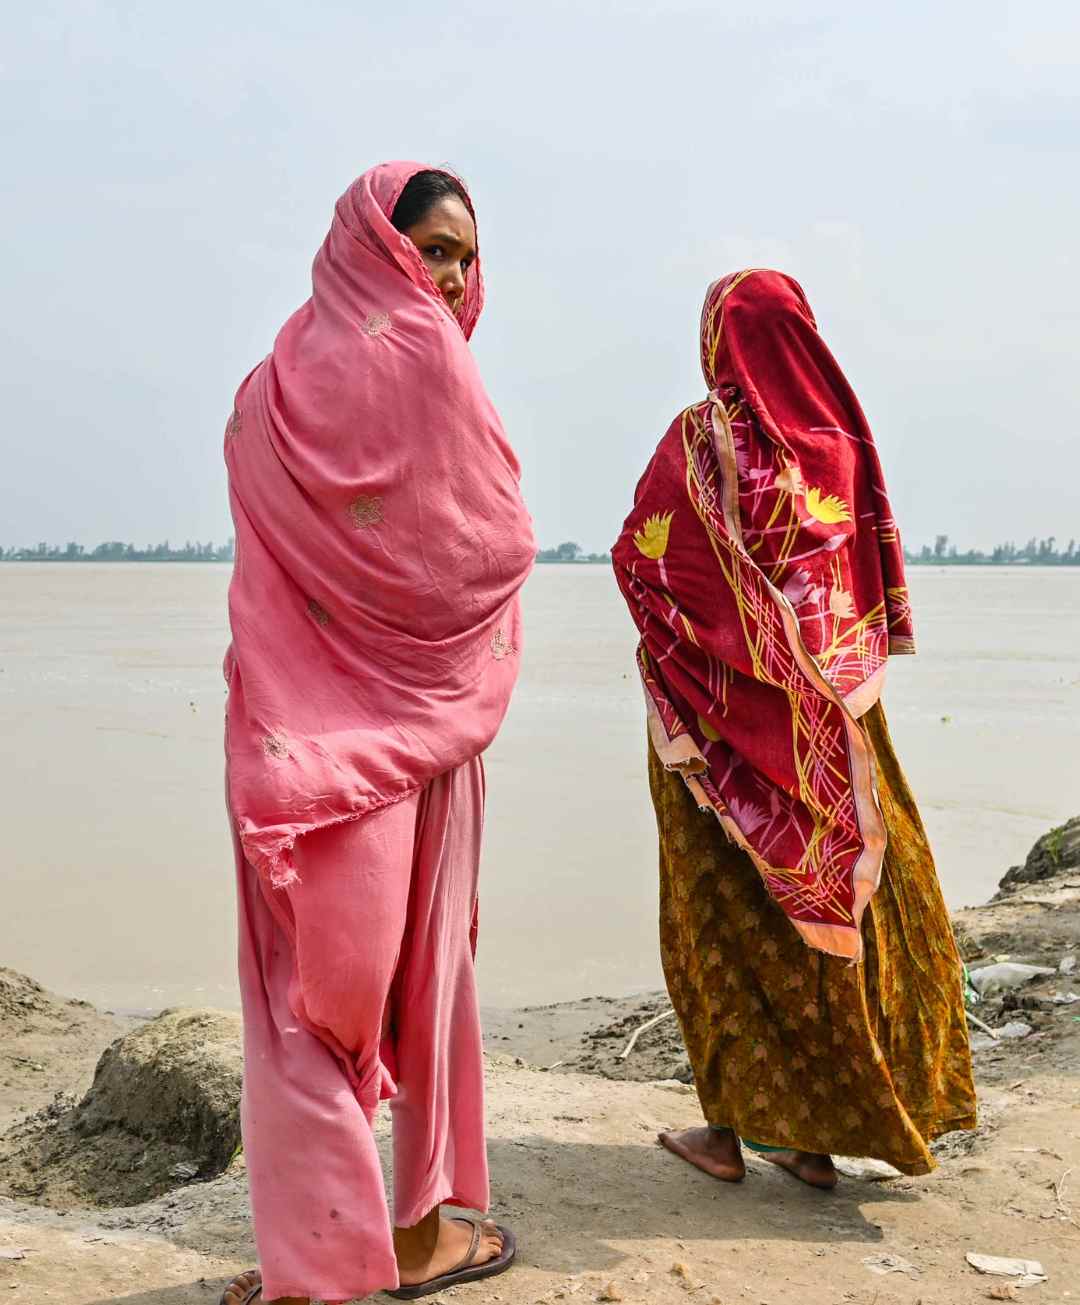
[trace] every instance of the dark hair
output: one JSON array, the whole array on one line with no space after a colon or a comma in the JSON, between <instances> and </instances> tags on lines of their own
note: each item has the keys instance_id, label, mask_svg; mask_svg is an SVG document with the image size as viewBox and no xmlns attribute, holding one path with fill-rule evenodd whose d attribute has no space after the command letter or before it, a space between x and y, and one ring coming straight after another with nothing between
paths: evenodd
<instances>
[{"instance_id":1,"label":"dark hair","mask_svg":"<svg viewBox=\"0 0 1080 1305\"><path fill-rule=\"evenodd\" d=\"M458 197L469 209L470 205L465 189L458 180L448 173L434 170L426 170L417 173L407 182L398 199L391 216L391 222L396 229L403 232L424 219L433 207L441 200L448 197Z\"/></svg>"}]
</instances>

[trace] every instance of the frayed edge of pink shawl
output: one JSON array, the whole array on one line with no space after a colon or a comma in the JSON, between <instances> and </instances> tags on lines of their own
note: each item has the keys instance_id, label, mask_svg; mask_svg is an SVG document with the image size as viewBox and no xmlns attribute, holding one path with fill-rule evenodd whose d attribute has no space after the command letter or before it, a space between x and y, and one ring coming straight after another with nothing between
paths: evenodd
<instances>
[{"instance_id":1,"label":"frayed edge of pink shawl","mask_svg":"<svg viewBox=\"0 0 1080 1305\"><path fill-rule=\"evenodd\" d=\"M327 818L285 833L256 829L246 831L237 829L245 856L273 890L281 890L303 883L295 863L294 850L299 839L313 833L357 820L393 805L419 792L423 786L414 786L406 790L360 809Z\"/></svg>"},{"instance_id":2,"label":"frayed edge of pink shawl","mask_svg":"<svg viewBox=\"0 0 1080 1305\"><path fill-rule=\"evenodd\" d=\"M244 856L265 884L274 889L283 889L302 882L293 858L295 843L305 830L285 832L256 828L243 828L241 821L236 819L236 830Z\"/></svg>"}]
</instances>

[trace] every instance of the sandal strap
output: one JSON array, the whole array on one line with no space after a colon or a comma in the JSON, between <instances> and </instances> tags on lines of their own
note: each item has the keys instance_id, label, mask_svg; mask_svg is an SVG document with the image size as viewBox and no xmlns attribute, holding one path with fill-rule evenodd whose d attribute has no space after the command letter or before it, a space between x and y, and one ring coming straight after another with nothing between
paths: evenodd
<instances>
[{"instance_id":1,"label":"sandal strap","mask_svg":"<svg viewBox=\"0 0 1080 1305\"><path fill-rule=\"evenodd\" d=\"M239 1305L249 1305L256 1300L262 1290L261 1274L259 1274L259 1281L247 1289L240 1300ZM234 1285L240 1277L246 1277L250 1273L258 1273L258 1270L249 1270L245 1274L239 1275L228 1284L225 1289L226 1294L230 1289L234 1289ZM225 1305L225 1292L221 1298L221 1305Z\"/></svg>"},{"instance_id":2,"label":"sandal strap","mask_svg":"<svg viewBox=\"0 0 1080 1305\"><path fill-rule=\"evenodd\" d=\"M469 1224L472 1231L470 1245L466 1254L453 1268L447 1271L446 1277L472 1266L480 1244L481 1236L481 1226L478 1220L467 1217L455 1217L452 1221Z\"/></svg>"}]
</instances>

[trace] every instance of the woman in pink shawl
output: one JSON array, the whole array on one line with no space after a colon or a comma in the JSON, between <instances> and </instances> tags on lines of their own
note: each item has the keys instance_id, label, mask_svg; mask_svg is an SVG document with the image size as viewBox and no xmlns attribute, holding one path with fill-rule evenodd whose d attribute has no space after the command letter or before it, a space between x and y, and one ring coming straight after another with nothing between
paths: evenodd
<instances>
[{"instance_id":1,"label":"woman in pink shawl","mask_svg":"<svg viewBox=\"0 0 1080 1305\"><path fill-rule=\"evenodd\" d=\"M518 594L536 554L531 525L519 494L519 468L467 347L484 299L472 204L456 177L401 161L367 171L338 200L330 231L314 262L312 297L285 323L269 356L241 384L224 441L238 552L229 598L232 642L226 658L228 797L238 864L241 986L245 1028L244 1141L260 1265L227 1286L222 1303L348 1301L385 1288L409 1300L508 1269L515 1252L513 1234L491 1222L441 1217L442 1204L484 1211L488 1204L481 1039L473 965L484 782L481 756L501 724L516 677L521 643ZM394 1121L394 1213L391 1221L371 1123L380 1100L389 1098Z\"/></svg>"}]
</instances>

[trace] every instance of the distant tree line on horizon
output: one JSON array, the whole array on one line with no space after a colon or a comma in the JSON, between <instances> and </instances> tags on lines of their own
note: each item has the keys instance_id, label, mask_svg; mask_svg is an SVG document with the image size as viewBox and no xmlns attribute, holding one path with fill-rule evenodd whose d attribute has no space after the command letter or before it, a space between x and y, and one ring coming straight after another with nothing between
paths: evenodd
<instances>
[{"instance_id":1,"label":"distant tree line on horizon","mask_svg":"<svg viewBox=\"0 0 1080 1305\"><path fill-rule=\"evenodd\" d=\"M1011 542L999 545L989 553L978 550L959 551L946 535L938 535L933 546L924 545L918 553L905 550L907 563L914 565L1033 565L1041 566L1080 565L1080 547L1075 539L1071 538L1065 551L1058 550L1056 537L1052 536L1042 540L1030 539L1025 546L1019 547ZM536 560L541 563L611 563L610 553L586 553L573 541L563 543L554 548L540 550Z\"/></svg>"},{"instance_id":2,"label":"distant tree line on horizon","mask_svg":"<svg viewBox=\"0 0 1080 1305\"><path fill-rule=\"evenodd\" d=\"M230 538L226 544L219 546L212 543L187 542L181 547L175 548L167 541L140 549L129 543L117 541L103 542L90 549L73 542L62 545L52 545L42 542L33 547L0 549L0 561L55 562L228 562L234 559L234 539ZM566 542L555 548L542 550L537 555L538 562L562 562L593 563L610 561L609 554L587 554L576 543Z\"/></svg>"},{"instance_id":3,"label":"distant tree line on horizon","mask_svg":"<svg viewBox=\"0 0 1080 1305\"><path fill-rule=\"evenodd\" d=\"M58 546L40 543L34 548L12 548L0 551L0 561L61 562L228 562L234 559L234 541L231 537L224 545L188 541L181 547L175 548L167 541L140 549L129 543L114 541L103 542L90 549L73 542Z\"/></svg>"},{"instance_id":4,"label":"distant tree line on horizon","mask_svg":"<svg viewBox=\"0 0 1080 1305\"><path fill-rule=\"evenodd\" d=\"M946 535L938 535L933 546L924 545L917 554L905 549L905 556L908 564L942 566L995 565L1080 566L1080 550L1075 539L1070 539L1065 551L1058 550L1056 537L1052 536L1039 540L1032 538L1021 548L1011 542L999 545L989 553L978 550L959 551Z\"/></svg>"},{"instance_id":5,"label":"distant tree line on horizon","mask_svg":"<svg viewBox=\"0 0 1080 1305\"><path fill-rule=\"evenodd\" d=\"M585 553L577 543L570 541L561 544L554 548L543 549L538 552L536 559L537 563L610 563L610 553Z\"/></svg>"},{"instance_id":6,"label":"distant tree line on horizon","mask_svg":"<svg viewBox=\"0 0 1080 1305\"><path fill-rule=\"evenodd\" d=\"M167 541L140 549L129 543L108 540L90 549L73 542L60 546L41 543L31 548L0 549L0 562L231 562L234 558L234 541L231 537L225 544L190 542L175 548ZM938 535L933 545L925 545L917 552L904 550L908 564L938 566L995 565L1080 566L1080 548L1076 539L1071 539L1064 550L1059 549L1054 535L1041 540L1031 538L1022 548L1010 542L996 547L989 553L978 550L959 551L946 535ZM610 564L610 553L586 553L576 542L567 541L555 547L539 550L536 561L542 563Z\"/></svg>"}]
</instances>

